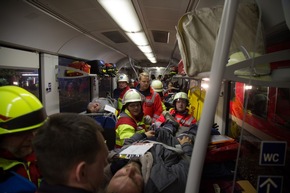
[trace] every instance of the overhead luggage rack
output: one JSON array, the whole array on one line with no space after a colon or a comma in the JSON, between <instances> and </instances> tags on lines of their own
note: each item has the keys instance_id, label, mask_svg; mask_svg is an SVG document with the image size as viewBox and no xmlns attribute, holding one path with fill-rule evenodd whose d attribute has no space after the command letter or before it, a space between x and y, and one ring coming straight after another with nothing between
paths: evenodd
<instances>
[{"instance_id":1,"label":"overhead luggage rack","mask_svg":"<svg viewBox=\"0 0 290 193\"><path fill-rule=\"evenodd\" d=\"M273 62L281 61L290 60L290 49L286 49L288 50L284 50L270 53L266 54L253 58L248 59L234 64L232 65L228 65L225 69L224 79L231 80L241 82L246 82L247 80L251 80L251 84L258 85L266 86L279 87L290 87L290 68L283 68L273 69L271 73L268 75L261 75L257 76L254 74L249 75L251 76L245 76L239 75L239 74L235 72L241 69L249 67L250 66L254 66L258 64L267 64Z\"/></svg>"}]
</instances>

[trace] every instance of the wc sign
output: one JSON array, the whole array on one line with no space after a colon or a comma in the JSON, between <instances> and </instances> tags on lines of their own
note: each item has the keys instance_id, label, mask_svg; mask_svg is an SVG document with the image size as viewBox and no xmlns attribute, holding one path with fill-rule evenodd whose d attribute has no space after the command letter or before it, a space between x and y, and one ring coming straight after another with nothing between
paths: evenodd
<instances>
[{"instance_id":1,"label":"wc sign","mask_svg":"<svg viewBox=\"0 0 290 193\"><path fill-rule=\"evenodd\" d=\"M287 142L283 141L262 141L261 143L260 162L259 164L261 165L276 166L284 166L285 164L286 154Z\"/></svg>"}]
</instances>

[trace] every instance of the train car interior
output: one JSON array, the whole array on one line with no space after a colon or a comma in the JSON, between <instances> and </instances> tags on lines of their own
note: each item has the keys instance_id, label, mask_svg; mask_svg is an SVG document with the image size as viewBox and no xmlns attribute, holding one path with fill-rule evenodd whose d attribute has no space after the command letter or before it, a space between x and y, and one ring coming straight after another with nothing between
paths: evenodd
<instances>
[{"instance_id":1,"label":"train car interior","mask_svg":"<svg viewBox=\"0 0 290 193\"><path fill-rule=\"evenodd\" d=\"M215 122L223 138L208 140L211 136L210 129L199 129L196 135L187 184L186 192L227 193L272 193L290 192L290 96L290 0L267 1L257 0L242 0L238 1L224 0L211 1L206 0L77 0L11 0L0 2L0 86L15 85L25 88L40 99L49 115L61 112L85 113L88 103L95 98L106 98L113 107L103 113L90 115L108 131L105 135L110 144L109 149L113 149L115 139L113 134L117 119L114 113L116 102L113 98L113 91L117 86L118 74L128 74L131 86L135 88L140 72L148 72L153 80L160 75L164 83L163 93L168 96L164 102L168 110L171 106L174 94L179 91L187 92L190 104L188 110L197 120L200 128L210 128Z\"/></svg>"}]
</instances>

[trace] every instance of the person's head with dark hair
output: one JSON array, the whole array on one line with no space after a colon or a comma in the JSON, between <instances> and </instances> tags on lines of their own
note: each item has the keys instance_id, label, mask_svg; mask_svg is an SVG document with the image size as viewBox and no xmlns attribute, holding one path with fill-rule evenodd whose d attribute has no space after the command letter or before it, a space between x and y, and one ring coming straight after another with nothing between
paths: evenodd
<instances>
[{"instance_id":1,"label":"person's head with dark hair","mask_svg":"<svg viewBox=\"0 0 290 193\"><path fill-rule=\"evenodd\" d=\"M183 92L179 92L175 94L173 99L173 103L174 107L177 112L185 112L187 109L188 104L189 106L189 102L187 94Z\"/></svg>"},{"instance_id":2,"label":"person's head with dark hair","mask_svg":"<svg viewBox=\"0 0 290 193\"><path fill-rule=\"evenodd\" d=\"M45 187L58 185L79 188L92 192L96 192L104 179L103 170L107 163L107 158L108 150L101 132L103 130L101 126L97 124L95 120L87 116L73 113L59 113L50 116L47 122L39 130L36 134L33 143L38 162L39 167L45 182L40 186L40 190Z\"/></svg>"},{"instance_id":3,"label":"person's head with dark hair","mask_svg":"<svg viewBox=\"0 0 290 193\"><path fill-rule=\"evenodd\" d=\"M162 74L158 75L157 79L160 80L162 80L162 75L160 75Z\"/></svg>"}]
</instances>

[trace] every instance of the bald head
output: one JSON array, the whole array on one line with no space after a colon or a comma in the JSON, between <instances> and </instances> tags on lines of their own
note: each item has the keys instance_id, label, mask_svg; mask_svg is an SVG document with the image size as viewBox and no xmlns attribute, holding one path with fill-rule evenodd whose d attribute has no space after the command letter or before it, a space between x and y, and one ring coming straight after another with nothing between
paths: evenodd
<instances>
[{"instance_id":1,"label":"bald head","mask_svg":"<svg viewBox=\"0 0 290 193\"><path fill-rule=\"evenodd\" d=\"M143 188L144 184L143 179L141 172L141 167L138 163L134 162L131 162L125 166L117 172L116 173L111 180L107 188L106 193L142 193Z\"/></svg>"}]
</instances>

